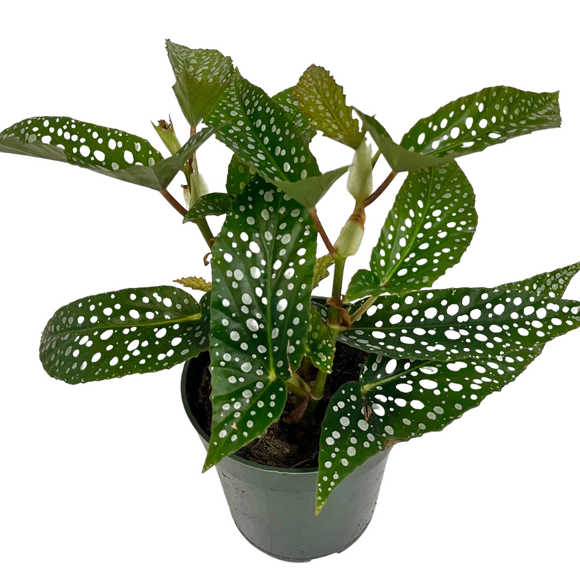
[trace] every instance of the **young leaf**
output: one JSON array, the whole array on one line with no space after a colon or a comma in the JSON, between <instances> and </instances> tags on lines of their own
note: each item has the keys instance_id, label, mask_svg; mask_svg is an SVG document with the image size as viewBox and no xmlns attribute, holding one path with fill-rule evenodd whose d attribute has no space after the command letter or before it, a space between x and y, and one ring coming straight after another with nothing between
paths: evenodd
<instances>
[{"instance_id":1,"label":"young leaf","mask_svg":"<svg viewBox=\"0 0 580 580\"><path fill-rule=\"evenodd\" d=\"M334 256L328 254L317 259L314 270L313 283L313 289L319 285L322 280L326 279L329 275L329 269L334 262Z\"/></svg>"},{"instance_id":2,"label":"young leaf","mask_svg":"<svg viewBox=\"0 0 580 580\"><path fill-rule=\"evenodd\" d=\"M298 101L300 107L310 120L311 125L316 129L322 131L324 135L351 147L355 149L362 143L364 136L360 129L357 121L353 116L353 109L347 105L342 87L338 85L328 71L321 67L313 65L304 72L295 88L293 94Z\"/></svg>"},{"instance_id":3,"label":"young leaf","mask_svg":"<svg viewBox=\"0 0 580 580\"><path fill-rule=\"evenodd\" d=\"M217 216L229 213L232 206L232 199L229 194L217 193L211 193L203 196L194 204L184 217L183 223L190 222L208 216Z\"/></svg>"},{"instance_id":4,"label":"young leaf","mask_svg":"<svg viewBox=\"0 0 580 580\"><path fill-rule=\"evenodd\" d=\"M183 113L190 125L195 127L202 121L219 98L231 80L234 70L231 58L226 57L216 50L192 49L168 41L167 46L168 55L176 78L176 83L173 88Z\"/></svg>"},{"instance_id":5,"label":"young leaf","mask_svg":"<svg viewBox=\"0 0 580 580\"><path fill-rule=\"evenodd\" d=\"M243 162L253 167L265 178L271 180L296 181L311 176L320 174L317 164L301 134L300 130L279 105L266 95L264 91L237 75L225 91L207 119L208 124L216 127L216 136L236 153Z\"/></svg>"},{"instance_id":6,"label":"young leaf","mask_svg":"<svg viewBox=\"0 0 580 580\"><path fill-rule=\"evenodd\" d=\"M317 368L329 374L332 372L335 349L335 341L331 339L330 332L327 325L322 319L319 311L313 306L310 307L310 317L306 342L306 354Z\"/></svg>"},{"instance_id":7,"label":"young leaf","mask_svg":"<svg viewBox=\"0 0 580 580\"><path fill-rule=\"evenodd\" d=\"M308 144L316 134L316 130L310 125L308 117L302 113L299 107L299 103L293 95L296 87L291 87L274 95L273 100L280 105L289 116L298 129L301 135Z\"/></svg>"},{"instance_id":8,"label":"young leaf","mask_svg":"<svg viewBox=\"0 0 580 580\"><path fill-rule=\"evenodd\" d=\"M212 286L211 282L207 282L204 278L198 277L186 277L180 279L174 280L174 282L195 290L199 290L207 293L207 292L211 291Z\"/></svg>"},{"instance_id":9,"label":"young leaf","mask_svg":"<svg viewBox=\"0 0 580 580\"><path fill-rule=\"evenodd\" d=\"M423 435L427 432L441 430L468 410L479 405L485 396L502 388L517 377L535 357L533 350L498 359L479 361L470 359L448 363L402 360L397 360L381 355L371 355L363 370L360 382L348 382L332 398L323 421L320 443L316 509L318 513L332 492L342 480L368 459L398 442Z\"/></svg>"},{"instance_id":10,"label":"young leaf","mask_svg":"<svg viewBox=\"0 0 580 580\"><path fill-rule=\"evenodd\" d=\"M345 295L349 301L368 295L377 296L387 291L392 294L401 294L429 286L460 260L471 241L477 224L477 216L473 190L465 175L455 161L445 165L414 171L408 175L382 228L378 244L372 251L370 269L357 272Z\"/></svg>"},{"instance_id":11,"label":"young leaf","mask_svg":"<svg viewBox=\"0 0 580 580\"><path fill-rule=\"evenodd\" d=\"M242 161L237 154L234 154L229 164L226 185L226 189L229 195L234 197L240 194L256 174L256 170Z\"/></svg>"},{"instance_id":12,"label":"young leaf","mask_svg":"<svg viewBox=\"0 0 580 580\"><path fill-rule=\"evenodd\" d=\"M432 115L417 122L402 139L401 146L408 150L435 157L456 157L483 150L489 146L538 130L561 127L561 119L558 98L560 93L538 93L523 91L511 87L498 86L488 88L461 98L442 107Z\"/></svg>"},{"instance_id":13,"label":"young leaf","mask_svg":"<svg viewBox=\"0 0 580 580\"><path fill-rule=\"evenodd\" d=\"M305 351L305 341L310 308L309 304L316 249L316 231L306 210L262 179L251 182L237 198L213 247L212 270L213 285L211 311L211 327L212 333L211 356L213 418L211 438L204 469L208 469L225 456L231 454L262 434L282 413L286 400L286 388L284 383L299 366Z\"/></svg>"},{"instance_id":14,"label":"young leaf","mask_svg":"<svg viewBox=\"0 0 580 580\"><path fill-rule=\"evenodd\" d=\"M580 262L574 262L570 264L531 276L503 284L499 287L509 290L522 290L539 294L546 296L556 296L561 299L565 296L568 289L580 272Z\"/></svg>"},{"instance_id":15,"label":"young leaf","mask_svg":"<svg viewBox=\"0 0 580 580\"><path fill-rule=\"evenodd\" d=\"M177 154L166 159L145 140L125 132L79 121L66 117L35 117L20 122L0 132L0 151L65 162L92 170L105 175L131 183L157 190L165 189L188 160L190 155L200 147L214 132L214 128L207 128L190 138Z\"/></svg>"},{"instance_id":16,"label":"young leaf","mask_svg":"<svg viewBox=\"0 0 580 580\"><path fill-rule=\"evenodd\" d=\"M412 292L404 297L390 296L380 297L352 327L339 335L339 340L367 352L385 354L398 358L449 361L465 358L480 358L504 356L514 351L537 346L580 326L580 302L540 296L534 292L502 288L460 288L456 289ZM351 312L355 311L358 304L351 306Z\"/></svg>"},{"instance_id":17,"label":"young leaf","mask_svg":"<svg viewBox=\"0 0 580 580\"><path fill-rule=\"evenodd\" d=\"M40 358L44 368L50 376L73 384L119 377L129 374L152 372L169 368L197 355L209 347L209 305L204 297L200 306L191 295L178 288L166 286L137 288L105 293L80 299L58 310L48 322L43 332L40 345Z\"/></svg>"}]
</instances>

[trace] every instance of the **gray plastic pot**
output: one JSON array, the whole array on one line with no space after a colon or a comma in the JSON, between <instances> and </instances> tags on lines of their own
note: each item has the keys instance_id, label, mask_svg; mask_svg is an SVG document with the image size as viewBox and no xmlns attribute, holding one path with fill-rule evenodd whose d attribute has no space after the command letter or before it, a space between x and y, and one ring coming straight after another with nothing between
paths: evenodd
<instances>
[{"instance_id":1,"label":"gray plastic pot","mask_svg":"<svg viewBox=\"0 0 580 580\"><path fill-rule=\"evenodd\" d=\"M234 521L243 536L253 545L269 555L282 560L302 562L343 551L356 541L366 529L372 518L388 455L388 451L375 456L361 466L338 486L318 516L314 515L317 470L313 468L286 469L270 467L247 461L234 455L224 458L216 467ZM197 431L206 450L208 446L208 436L200 426L188 403L187 388L189 375L190 389L199 379L204 363L199 359L192 359L185 364L182 376L182 400L189 419Z\"/></svg>"}]
</instances>

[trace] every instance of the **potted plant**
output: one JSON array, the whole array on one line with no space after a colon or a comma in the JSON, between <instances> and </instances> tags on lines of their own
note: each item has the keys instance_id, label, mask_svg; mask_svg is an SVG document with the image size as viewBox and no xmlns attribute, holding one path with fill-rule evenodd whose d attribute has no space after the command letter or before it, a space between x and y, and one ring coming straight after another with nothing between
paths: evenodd
<instances>
[{"instance_id":1,"label":"potted plant","mask_svg":"<svg viewBox=\"0 0 580 580\"><path fill-rule=\"evenodd\" d=\"M190 292L174 286L125 289L82 298L58 310L47 324L41 339L40 357L45 370L55 378L76 384L165 369L186 362L181 386L185 408L208 450L204 470L217 466L233 517L243 534L259 548L281 559L306 560L342 550L359 537L370 520L391 446L443 428L515 378L540 354L546 342L580 326L580 303L562 298L580 263L498 287L431 290L430 286L463 257L477 226L474 191L455 159L530 132L560 126L558 93L533 93L502 86L489 88L456 100L416 123L397 145L377 119L347 105L342 89L325 69L312 65L293 87L271 97L245 79L228 58L213 50L192 50L168 41L168 53L176 78L174 91L192 132L183 146L169 121L154 126L170 153L166 159L145 138L63 117L36 117L19 122L0 133L0 151L63 161L158 191L184 218L198 227L208 247L212 281L193 276L175 281L203 296L198 302ZM372 253L369 268L361 268L348 283L344 279L345 262L358 254L369 206L384 192L398 172L407 174ZM316 211L317 203L344 174L355 206L336 241L331 242ZM197 165L196 150L214 136L232 150L225 193L210 193ZM354 150L352 164L322 174L308 146L317 132ZM373 187L373 168L382 155L393 170L377 188ZM185 178L185 207L166 189L180 171ZM332 273L333 288L331 297L317 296L317 284ZM226 215L220 234L212 232L207 217ZM325 246L325 255L316 259L318 239Z\"/></svg>"}]
</instances>

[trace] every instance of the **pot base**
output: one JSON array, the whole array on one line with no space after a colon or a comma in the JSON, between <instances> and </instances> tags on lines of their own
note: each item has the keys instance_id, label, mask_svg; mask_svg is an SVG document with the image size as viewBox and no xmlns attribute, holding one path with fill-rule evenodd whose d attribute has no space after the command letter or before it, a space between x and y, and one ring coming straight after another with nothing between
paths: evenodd
<instances>
[{"instance_id":1,"label":"pot base","mask_svg":"<svg viewBox=\"0 0 580 580\"><path fill-rule=\"evenodd\" d=\"M306 563L311 561L328 555L332 555L332 553L311 557L313 558L292 558L279 555L266 551L256 544L250 539L244 535L242 531L236 523L236 526L240 533L248 543L263 553L269 556L282 561L294 563ZM370 521L361 531L357 537L348 544L334 553L341 553L351 546L364 534L370 523Z\"/></svg>"}]
</instances>

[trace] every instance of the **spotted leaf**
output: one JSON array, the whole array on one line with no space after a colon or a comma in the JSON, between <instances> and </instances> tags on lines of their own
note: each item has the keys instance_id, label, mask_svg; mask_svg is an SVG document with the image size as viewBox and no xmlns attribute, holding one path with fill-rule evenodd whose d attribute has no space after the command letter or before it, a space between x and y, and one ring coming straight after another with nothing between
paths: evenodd
<instances>
[{"instance_id":1,"label":"spotted leaf","mask_svg":"<svg viewBox=\"0 0 580 580\"><path fill-rule=\"evenodd\" d=\"M456 157L480 151L492 145L504 142L509 139L539 130L560 127L561 123L558 92L533 93L504 86L496 86L487 88L456 100L442 107L432 115L421 120L413 126L401 141L401 146L405 149L440 158Z\"/></svg>"},{"instance_id":2,"label":"spotted leaf","mask_svg":"<svg viewBox=\"0 0 580 580\"><path fill-rule=\"evenodd\" d=\"M479 405L485 396L500 390L519 375L537 355L537 350L522 351L509 356L481 361L470 359L445 363L423 361L397 360L381 355L371 355L363 369L360 381L346 384L332 398L323 421L320 444L317 490L317 513L321 509L331 493L342 480L368 459L397 443L434 431L440 430L469 410Z\"/></svg>"},{"instance_id":3,"label":"spotted leaf","mask_svg":"<svg viewBox=\"0 0 580 580\"><path fill-rule=\"evenodd\" d=\"M190 125L195 126L206 116L212 107L217 101L231 80L234 72L234 68L230 57L226 57L217 50L193 49L168 41L167 46L168 55L176 78L176 83L173 88L183 113Z\"/></svg>"},{"instance_id":4,"label":"spotted leaf","mask_svg":"<svg viewBox=\"0 0 580 580\"><path fill-rule=\"evenodd\" d=\"M320 174L317 164L301 134L301 130L292 121L281 106L268 97L264 91L237 75L225 91L207 119L208 124L217 128L216 137L233 150L243 162L253 167L264 177L270 180L295 181L311 176Z\"/></svg>"},{"instance_id":5,"label":"spotted leaf","mask_svg":"<svg viewBox=\"0 0 580 580\"><path fill-rule=\"evenodd\" d=\"M211 193L203 196L192 206L184 217L183 223L197 220L209 216L217 216L229 213L232 206L232 199L228 194L218 193Z\"/></svg>"},{"instance_id":6,"label":"spotted leaf","mask_svg":"<svg viewBox=\"0 0 580 580\"><path fill-rule=\"evenodd\" d=\"M509 290L522 290L535 293L546 296L557 296L559 299L564 297L570 285L577 278L580 271L580 262L574 262L570 264L531 276L503 284L499 287Z\"/></svg>"},{"instance_id":7,"label":"spotted leaf","mask_svg":"<svg viewBox=\"0 0 580 580\"><path fill-rule=\"evenodd\" d=\"M460 260L471 241L477 225L477 217L474 192L464 173L456 163L449 164L410 172L404 183L381 231L379 241L371 254L370 272L364 270L354 278L346 294L348 301L368 295L379 295L387 291L392 294L401 294L429 286Z\"/></svg>"},{"instance_id":8,"label":"spotted leaf","mask_svg":"<svg viewBox=\"0 0 580 580\"><path fill-rule=\"evenodd\" d=\"M40 345L40 358L44 368L50 376L73 384L119 377L129 374L152 372L169 368L197 355L209 347L209 308L208 299L204 297L200 306L191 295L180 289L167 286L129 289L100 294L78 300L58 310L48 322L43 332Z\"/></svg>"},{"instance_id":9,"label":"spotted leaf","mask_svg":"<svg viewBox=\"0 0 580 580\"><path fill-rule=\"evenodd\" d=\"M302 110L310 120L311 125L328 137L356 149L363 142L363 134L360 130L358 122L353 116L353 109L347 105L343 89L334 79L327 70L319 66L312 65L304 72L294 90L293 94Z\"/></svg>"},{"instance_id":10,"label":"spotted leaf","mask_svg":"<svg viewBox=\"0 0 580 580\"><path fill-rule=\"evenodd\" d=\"M237 154L234 154L228 167L226 186L227 193L232 196L236 196L240 194L256 174L256 170L242 161Z\"/></svg>"},{"instance_id":11,"label":"spotted leaf","mask_svg":"<svg viewBox=\"0 0 580 580\"><path fill-rule=\"evenodd\" d=\"M4 130L0 135L0 151L65 162L92 170L102 174L135 184L157 190L162 190L168 185L185 164L190 155L200 147L214 132L214 128L207 128L190 138L184 146L173 156L166 159L145 140L125 132L79 121L66 117L35 117L20 122Z\"/></svg>"},{"instance_id":12,"label":"spotted leaf","mask_svg":"<svg viewBox=\"0 0 580 580\"><path fill-rule=\"evenodd\" d=\"M309 304L316 249L316 231L307 210L263 180L257 179L251 182L237 198L213 247L211 323L212 333L211 358L213 419L212 432L205 467L207 469L259 436L282 414L286 400L285 382L300 365L305 351L305 342L310 310Z\"/></svg>"},{"instance_id":13,"label":"spotted leaf","mask_svg":"<svg viewBox=\"0 0 580 580\"><path fill-rule=\"evenodd\" d=\"M346 166L327 172L321 175L310 176L305 179L293 182L289 181L285 181L273 180L273 183L280 189L304 206L308 208L314 208L320 200L341 176L345 174L350 166Z\"/></svg>"},{"instance_id":14,"label":"spotted leaf","mask_svg":"<svg viewBox=\"0 0 580 580\"><path fill-rule=\"evenodd\" d=\"M316 367L321 370L329 374L332 372L335 350L335 342L332 338L328 327L322 319L319 311L313 306L310 307L310 317L306 342L306 353Z\"/></svg>"},{"instance_id":15,"label":"spotted leaf","mask_svg":"<svg viewBox=\"0 0 580 580\"><path fill-rule=\"evenodd\" d=\"M340 334L339 340L370 353L386 354L393 357L445 361L457 360L463 358L483 358L504 356L514 351L537 346L580 326L580 302L538 295L534 292L503 288L459 288L455 289L412 292L403 297L391 296L380 297L350 329ZM354 304L351 311L355 310L359 304Z\"/></svg>"},{"instance_id":16,"label":"spotted leaf","mask_svg":"<svg viewBox=\"0 0 580 580\"><path fill-rule=\"evenodd\" d=\"M296 99L293 95L295 87L291 87L274 95L273 100L281 106L299 130L300 134L308 144L316 134L316 130L310 125L308 117L300 110L298 101Z\"/></svg>"}]
</instances>

